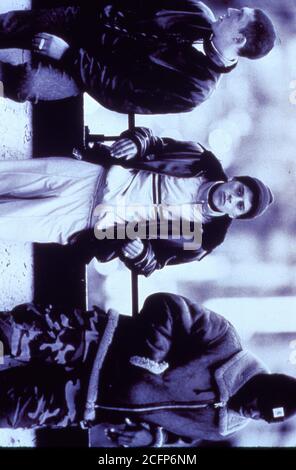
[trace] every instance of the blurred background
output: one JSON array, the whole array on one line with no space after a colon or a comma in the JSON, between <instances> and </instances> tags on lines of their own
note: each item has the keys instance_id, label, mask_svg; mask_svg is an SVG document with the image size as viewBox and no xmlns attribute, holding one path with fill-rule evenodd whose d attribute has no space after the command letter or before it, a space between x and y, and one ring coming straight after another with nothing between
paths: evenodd
<instances>
[{"instance_id":1,"label":"blurred background","mask_svg":"<svg viewBox=\"0 0 296 470\"><path fill-rule=\"evenodd\" d=\"M267 11L275 22L279 38L277 47L265 58L257 61L241 60L237 68L230 74L223 77L217 90L205 104L188 114L157 116L136 116L136 125L150 127L157 135L197 141L212 150L221 161L229 175L246 174L262 178L274 191L275 203L264 216L254 221L233 223L224 244L202 261L168 268L154 274L149 278L139 278L140 306L147 295L153 292L162 291L178 293L203 302L208 307L230 319L239 331L245 346L264 360L273 372L282 372L296 376L296 252L294 243L296 230L295 206L296 160L295 156L296 128L296 0L216 1L205 2L219 15L225 8L246 6L259 7ZM131 296L130 273L118 260L104 265L93 261L89 268L89 305L98 304L106 308L115 307L122 313L131 314ZM296 446L296 419L280 426L266 425L255 422L226 445L239 446ZM86 95L85 100L85 124L89 126L92 133L119 135L127 126L127 117L104 109Z\"/></svg>"}]
</instances>

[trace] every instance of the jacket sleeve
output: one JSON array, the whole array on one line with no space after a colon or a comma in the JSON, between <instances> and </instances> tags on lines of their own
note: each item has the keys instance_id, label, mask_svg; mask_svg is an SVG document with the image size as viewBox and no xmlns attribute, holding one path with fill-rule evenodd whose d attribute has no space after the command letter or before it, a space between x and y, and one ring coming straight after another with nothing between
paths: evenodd
<instances>
[{"instance_id":1,"label":"jacket sleeve","mask_svg":"<svg viewBox=\"0 0 296 470\"><path fill-rule=\"evenodd\" d=\"M156 270L162 269L165 265L190 262L194 260L199 260L208 253L201 249L199 254L188 252L186 259L186 254L180 255L180 257L176 256L173 249L171 256L167 252L167 256L157 256L154 251L152 243L148 240L143 240L144 248L143 252L137 257L133 259L128 259L123 256L122 251L125 241L114 239L96 240L93 229L88 229L72 237L69 242L68 249L72 254L72 256L86 263L90 262L92 258L96 258L100 262L109 262L118 256L127 268L139 275L150 276Z\"/></svg>"},{"instance_id":2,"label":"jacket sleeve","mask_svg":"<svg viewBox=\"0 0 296 470\"><path fill-rule=\"evenodd\" d=\"M161 138L154 135L152 130L148 128L142 127L136 127L133 129L127 130L121 133L120 138L127 138L133 141L137 146L138 152L136 158L143 158L150 154L154 153L158 153L163 151L165 144L164 139Z\"/></svg>"},{"instance_id":3,"label":"jacket sleeve","mask_svg":"<svg viewBox=\"0 0 296 470\"><path fill-rule=\"evenodd\" d=\"M232 325L223 317L183 297L176 295L159 293L154 294L147 298L140 314L135 320L141 333L139 335L142 339L140 349L136 353L158 363L165 361L174 366L181 365L198 357L211 349L224 348L227 343L233 349L233 343L237 348L241 347L238 337Z\"/></svg>"},{"instance_id":4,"label":"jacket sleeve","mask_svg":"<svg viewBox=\"0 0 296 470\"><path fill-rule=\"evenodd\" d=\"M103 0L102 4L105 5L111 4L118 10L131 10L137 14L143 15L143 13L158 11L164 9L164 10L187 11L199 13L203 14L205 6L201 1L197 0L151 0L147 2L147 0Z\"/></svg>"},{"instance_id":5,"label":"jacket sleeve","mask_svg":"<svg viewBox=\"0 0 296 470\"><path fill-rule=\"evenodd\" d=\"M198 175L209 166L208 159L208 154L212 155L199 144L192 141L183 141L165 137L158 137L154 135L151 129L141 127L137 127L132 130L127 130L122 133L120 137L131 139L137 146L138 151L136 156L131 159L120 159L113 163L134 170L142 170L163 175L184 178L191 178Z\"/></svg>"},{"instance_id":6,"label":"jacket sleeve","mask_svg":"<svg viewBox=\"0 0 296 470\"><path fill-rule=\"evenodd\" d=\"M140 59L132 65L122 62L121 66L107 63L105 59L95 56L82 48L78 49L70 47L64 55L62 60L65 70L74 78L81 90L88 92L91 96L108 109L122 113L155 114L189 112L208 98L216 84L216 80L214 76L205 80L192 77L190 73L184 73L174 70L173 59L173 53L171 59L162 59L163 52L158 52L154 59L148 58L141 66ZM183 51L179 51L179 61Z\"/></svg>"},{"instance_id":7,"label":"jacket sleeve","mask_svg":"<svg viewBox=\"0 0 296 470\"><path fill-rule=\"evenodd\" d=\"M162 158L167 160L171 158L178 159L182 159L182 153L186 154L189 152L195 154L198 156L204 152L204 149L198 144L192 141L181 141L167 137L163 137L155 136L151 129L143 127L135 127L134 129L126 130L120 134L120 138L127 138L133 141L137 145L138 151L137 158L147 158L150 160L158 160Z\"/></svg>"},{"instance_id":8,"label":"jacket sleeve","mask_svg":"<svg viewBox=\"0 0 296 470\"><path fill-rule=\"evenodd\" d=\"M78 259L82 262L89 263L93 258L97 258L99 262L106 262L110 261L119 256L120 249L124 242L124 240L112 239L108 239L98 240L95 236L94 229L87 229L73 235L69 240L68 249L73 259Z\"/></svg>"},{"instance_id":9,"label":"jacket sleeve","mask_svg":"<svg viewBox=\"0 0 296 470\"><path fill-rule=\"evenodd\" d=\"M144 248L143 252L137 257L133 259L125 258L121 252L126 240L110 239L97 240L92 229L88 229L76 234L70 238L68 248L72 257L86 263L90 262L92 258L96 258L100 262L108 262L118 257L120 258L127 268L139 275L148 276L153 273L155 269L160 269L164 266L158 262L153 250L151 243L147 240L143 240Z\"/></svg>"}]
</instances>

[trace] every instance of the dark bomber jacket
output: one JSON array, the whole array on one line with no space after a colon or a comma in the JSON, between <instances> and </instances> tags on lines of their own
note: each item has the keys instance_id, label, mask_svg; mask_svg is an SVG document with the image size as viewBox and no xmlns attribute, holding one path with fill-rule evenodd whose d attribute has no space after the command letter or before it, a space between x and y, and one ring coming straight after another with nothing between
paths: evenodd
<instances>
[{"instance_id":1,"label":"dark bomber jacket","mask_svg":"<svg viewBox=\"0 0 296 470\"><path fill-rule=\"evenodd\" d=\"M193 42L200 41L207 45L212 32L211 26L215 18L210 9L201 2L193 0L101 0L81 9L82 16L85 20L85 26L81 28L81 32L69 40L71 46L63 58L63 66L75 79L82 89L104 106L116 112L146 114L177 113L190 111L208 99L214 90L222 73L229 72L233 67L224 67L218 60L212 59L214 54L205 54L192 47Z\"/></svg>"}]
</instances>

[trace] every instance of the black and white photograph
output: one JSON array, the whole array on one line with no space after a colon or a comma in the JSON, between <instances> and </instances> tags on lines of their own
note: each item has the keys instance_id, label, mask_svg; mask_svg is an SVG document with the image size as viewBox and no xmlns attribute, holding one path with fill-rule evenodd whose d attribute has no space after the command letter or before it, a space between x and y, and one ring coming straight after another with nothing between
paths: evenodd
<instances>
[{"instance_id":1,"label":"black and white photograph","mask_svg":"<svg viewBox=\"0 0 296 470\"><path fill-rule=\"evenodd\" d=\"M0 450L59 448L97 449L98 456L125 455L126 449L161 449L163 455L175 448L184 453L203 449L296 448L296 221L294 208L296 165L296 0L88 0L0 0L0 274Z\"/></svg>"}]
</instances>

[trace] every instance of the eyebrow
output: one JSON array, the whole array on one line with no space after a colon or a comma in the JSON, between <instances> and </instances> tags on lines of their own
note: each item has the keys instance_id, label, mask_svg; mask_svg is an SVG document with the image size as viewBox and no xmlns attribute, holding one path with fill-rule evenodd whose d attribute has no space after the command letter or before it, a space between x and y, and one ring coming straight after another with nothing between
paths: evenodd
<instances>
[{"instance_id":1,"label":"eyebrow","mask_svg":"<svg viewBox=\"0 0 296 470\"><path fill-rule=\"evenodd\" d=\"M254 194L252 190L250 190L250 201L252 207L255 198Z\"/></svg>"},{"instance_id":2,"label":"eyebrow","mask_svg":"<svg viewBox=\"0 0 296 470\"><path fill-rule=\"evenodd\" d=\"M249 202L250 200L250 209L248 210L252 210L253 206L254 198L253 190L252 192L249 188L246 189L249 189L250 193Z\"/></svg>"}]
</instances>

